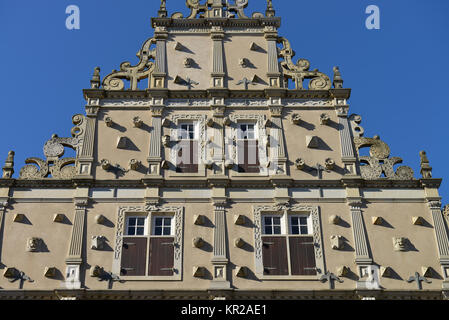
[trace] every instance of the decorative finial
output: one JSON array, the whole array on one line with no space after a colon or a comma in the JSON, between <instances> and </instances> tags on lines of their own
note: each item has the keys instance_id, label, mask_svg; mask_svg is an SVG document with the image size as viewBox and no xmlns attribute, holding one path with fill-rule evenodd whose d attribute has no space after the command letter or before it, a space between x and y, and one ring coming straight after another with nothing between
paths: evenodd
<instances>
[{"instance_id":1,"label":"decorative finial","mask_svg":"<svg viewBox=\"0 0 449 320\"><path fill-rule=\"evenodd\" d=\"M336 66L333 68L334 74L333 82L334 88L338 89L343 88L343 79L342 79L340 71L338 66Z\"/></svg>"},{"instance_id":2,"label":"decorative finial","mask_svg":"<svg viewBox=\"0 0 449 320\"><path fill-rule=\"evenodd\" d=\"M160 8L158 12L158 16L161 18L166 18L168 14L166 8L166 0L161 0L161 3Z\"/></svg>"},{"instance_id":3,"label":"decorative finial","mask_svg":"<svg viewBox=\"0 0 449 320\"><path fill-rule=\"evenodd\" d=\"M9 151L8 156L5 162L5 166L3 168L3 174L2 178L7 179L12 178L12 176L14 172L14 158L15 152L13 151Z\"/></svg>"},{"instance_id":4,"label":"decorative finial","mask_svg":"<svg viewBox=\"0 0 449 320\"><path fill-rule=\"evenodd\" d=\"M272 0L267 0L267 5L266 16L269 17L274 17L275 15L275 11L273 5Z\"/></svg>"},{"instance_id":5,"label":"decorative finial","mask_svg":"<svg viewBox=\"0 0 449 320\"><path fill-rule=\"evenodd\" d=\"M432 178L432 167L430 167L430 163L428 159L425 151L420 151L420 158L421 174L424 179L431 178Z\"/></svg>"},{"instance_id":6,"label":"decorative finial","mask_svg":"<svg viewBox=\"0 0 449 320\"><path fill-rule=\"evenodd\" d=\"M96 67L94 70L94 72L91 81L91 88L94 89L98 89L100 86L101 81L100 76L100 67Z\"/></svg>"}]
</instances>

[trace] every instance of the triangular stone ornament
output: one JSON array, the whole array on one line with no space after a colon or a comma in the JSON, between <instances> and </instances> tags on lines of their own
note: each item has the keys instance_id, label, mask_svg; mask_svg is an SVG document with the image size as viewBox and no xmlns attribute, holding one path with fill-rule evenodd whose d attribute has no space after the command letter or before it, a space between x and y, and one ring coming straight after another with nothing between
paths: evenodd
<instances>
[{"instance_id":1,"label":"triangular stone ornament","mask_svg":"<svg viewBox=\"0 0 449 320\"><path fill-rule=\"evenodd\" d=\"M423 225L424 223L424 218L420 216L414 216L413 218L412 216L412 221L413 225Z\"/></svg>"},{"instance_id":2,"label":"triangular stone ornament","mask_svg":"<svg viewBox=\"0 0 449 320\"><path fill-rule=\"evenodd\" d=\"M204 225L205 223L205 217L202 215L195 215L194 218L194 224L197 225Z\"/></svg>"},{"instance_id":3,"label":"triangular stone ornament","mask_svg":"<svg viewBox=\"0 0 449 320\"><path fill-rule=\"evenodd\" d=\"M96 223L99 224L103 224L101 223L105 222L106 218L102 215L100 214L96 216L95 219Z\"/></svg>"},{"instance_id":4,"label":"triangular stone ornament","mask_svg":"<svg viewBox=\"0 0 449 320\"><path fill-rule=\"evenodd\" d=\"M259 77L256 75L254 75L251 80L253 83L262 83L263 80Z\"/></svg>"},{"instance_id":5,"label":"triangular stone ornament","mask_svg":"<svg viewBox=\"0 0 449 320\"><path fill-rule=\"evenodd\" d=\"M424 277L430 277L430 279L433 275L433 271L432 267L424 266L422 266L422 272Z\"/></svg>"},{"instance_id":6,"label":"triangular stone ornament","mask_svg":"<svg viewBox=\"0 0 449 320\"><path fill-rule=\"evenodd\" d=\"M57 269L54 267L46 267L44 272L44 276L48 278L54 278L56 275Z\"/></svg>"},{"instance_id":7,"label":"triangular stone ornament","mask_svg":"<svg viewBox=\"0 0 449 320\"><path fill-rule=\"evenodd\" d=\"M170 168L169 167L169 162L165 160L164 159L161 163L161 168L166 169Z\"/></svg>"},{"instance_id":8,"label":"triangular stone ornament","mask_svg":"<svg viewBox=\"0 0 449 320\"><path fill-rule=\"evenodd\" d=\"M63 222L64 220L65 215L60 213L61 214L55 214L53 220L55 222Z\"/></svg>"},{"instance_id":9,"label":"triangular stone ornament","mask_svg":"<svg viewBox=\"0 0 449 320\"><path fill-rule=\"evenodd\" d=\"M174 83L179 84L184 84L184 80L178 75L177 75L174 80Z\"/></svg>"},{"instance_id":10,"label":"triangular stone ornament","mask_svg":"<svg viewBox=\"0 0 449 320\"><path fill-rule=\"evenodd\" d=\"M372 217L372 223L375 225L381 225L383 222L383 218L381 217Z\"/></svg>"},{"instance_id":11,"label":"triangular stone ornament","mask_svg":"<svg viewBox=\"0 0 449 320\"><path fill-rule=\"evenodd\" d=\"M119 137L117 141L117 148L120 149L126 149L128 146L129 139L126 137Z\"/></svg>"},{"instance_id":12,"label":"triangular stone ornament","mask_svg":"<svg viewBox=\"0 0 449 320\"><path fill-rule=\"evenodd\" d=\"M176 42L174 46L174 49L178 51L182 51L183 47L183 46L180 42Z\"/></svg>"},{"instance_id":13,"label":"triangular stone ornament","mask_svg":"<svg viewBox=\"0 0 449 320\"><path fill-rule=\"evenodd\" d=\"M169 119L165 118L162 120L162 127L167 128L169 128L171 124L171 121Z\"/></svg>"},{"instance_id":14,"label":"triangular stone ornament","mask_svg":"<svg viewBox=\"0 0 449 320\"><path fill-rule=\"evenodd\" d=\"M17 274L18 272L16 268L12 267L6 269L3 275L5 276L3 277L10 278L14 278Z\"/></svg>"},{"instance_id":15,"label":"triangular stone ornament","mask_svg":"<svg viewBox=\"0 0 449 320\"><path fill-rule=\"evenodd\" d=\"M16 222L23 222L25 219L25 215L23 214L15 214L14 217L13 221Z\"/></svg>"},{"instance_id":16,"label":"triangular stone ornament","mask_svg":"<svg viewBox=\"0 0 449 320\"><path fill-rule=\"evenodd\" d=\"M388 266L381 266L380 269L380 275L383 277L391 277L392 275L392 268Z\"/></svg>"},{"instance_id":17,"label":"triangular stone ornament","mask_svg":"<svg viewBox=\"0 0 449 320\"><path fill-rule=\"evenodd\" d=\"M237 267L236 272L236 276L244 278L245 277L248 275L248 272L246 267Z\"/></svg>"},{"instance_id":18,"label":"triangular stone ornament","mask_svg":"<svg viewBox=\"0 0 449 320\"><path fill-rule=\"evenodd\" d=\"M253 41L250 45L250 50L253 51L257 51L259 50L259 46L254 42Z\"/></svg>"},{"instance_id":19,"label":"triangular stone ornament","mask_svg":"<svg viewBox=\"0 0 449 320\"><path fill-rule=\"evenodd\" d=\"M306 136L306 146L309 148L318 148L319 146L319 138L316 136Z\"/></svg>"},{"instance_id":20,"label":"triangular stone ornament","mask_svg":"<svg viewBox=\"0 0 449 320\"><path fill-rule=\"evenodd\" d=\"M245 216L241 215L236 215L234 218L234 223L237 225L241 225L245 224Z\"/></svg>"},{"instance_id":21,"label":"triangular stone ornament","mask_svg":"<svg viewBox=\"0 0 449 320\"><path fill-rule=\"evenodd\" d=\"M343 277L348 275L350 270L347 266L341 266L337 268L337 276L339 277Z\"/></svg>"},{"instance_id":22,"label":"triangular stone ornament","mask_svg":"<svg viewBox=\"0 0 449 320\"><path fill-rule=\"evenodd\" d=\"M194 267L193 270L193 276L199 278L201 278L205 276L205 268L203 267Z\"/></svg>"}]
</instances>

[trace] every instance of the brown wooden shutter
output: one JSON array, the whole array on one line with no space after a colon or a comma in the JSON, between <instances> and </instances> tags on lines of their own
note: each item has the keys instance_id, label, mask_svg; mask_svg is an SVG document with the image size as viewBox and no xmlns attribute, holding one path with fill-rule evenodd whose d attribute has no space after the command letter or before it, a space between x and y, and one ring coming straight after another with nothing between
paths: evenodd
<instances>
[{"instance_id":1,"label":"brown wooden shutter","mask_svg":"<svg viewBox=\"0 0 449 320\"><path fill-rule=\"evenodd\" d=\"M124 237L123 240L123 245L121 263L121 275L126 276L144 276L145 274L146 264L147 238L138 238Z\"/></svg>"},{"instance_id":2,"label":"brown wooden shutter","mask_svg":"<svg viewBox=\"0 0 449 320\"><path fill-rule=\"evenodd\" d=\"M263 245L263 255L264 275L288 275L288 265L287 252L286 241L285 237L262 237Z\"/></svg>"},{"instance_id":3,"label":"brown wooden shutter","mask_svg":"<svg viewBox=\"0 0 449 320\"><path fill-rule=\"evenodd\" d=\"M239 140L238 143L238 164L239 172L246 173L260 173L260 165L258 147L258 140Z\"/></svg>"},{"instance_id":4,"label":"brown wooden shutter","mask_svg":"<svg viewBox=\"0 0 449 320\"><path fill-rule=\"evenodd\" d=\"M315 253L313 237L290 237L289 242L290 249L291 271L291 275L317 275L316 268Z\"/></svg>"},{"instance_id":5,"label":"brown wooden shutter","mask_svg":"<svg viewBox=\"0 0 449 320\"><path fill-rule=\"evenodd\" d=\"M149 275L156 276L172 276L174 272L173 268L174 266L174 237L164 237L162 238L151 238L150 241L149 273Z\"/></svg>"},{"instance_id":6,"label":"brown wooden shutter","mask_svg":"<svg viewBox=\"0 0 449 320\"><path fill-rule=\"evenodd\" d=\"M180 173L198 173L198 142L191 140L183 140L179 142L178 161L176 171Z\"/></svg>"}]
</instances>

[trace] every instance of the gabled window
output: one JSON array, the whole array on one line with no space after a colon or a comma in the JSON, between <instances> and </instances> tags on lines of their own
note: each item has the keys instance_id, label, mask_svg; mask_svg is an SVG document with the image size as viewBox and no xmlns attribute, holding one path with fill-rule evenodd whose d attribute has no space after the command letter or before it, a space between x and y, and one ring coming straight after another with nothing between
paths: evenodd
<instances>
[{"instance_id":1,"label":"gabled window","mask_svg":"<svg viewBox=\"0 0 449 320\"><path fill-rule=\"evenodd\" d=\"M193 122L189 123L180 123L178 130L178 138L179 142L177 146L177 155L176 172L181 173L198 173L198 131L196 123Z\"/></svg>"},{"instance_id":2,"label":"gabled window","mask_svg":"<svg viewBox=\"0 0 449 320\"><path fill-rule=\"evenodd\" d=\"M258 141L255 129L255 123L238 123L238 130L237 139L238 172L245 173L260 173L259 148L259 141Z\"/></svg>"}]
</instances>

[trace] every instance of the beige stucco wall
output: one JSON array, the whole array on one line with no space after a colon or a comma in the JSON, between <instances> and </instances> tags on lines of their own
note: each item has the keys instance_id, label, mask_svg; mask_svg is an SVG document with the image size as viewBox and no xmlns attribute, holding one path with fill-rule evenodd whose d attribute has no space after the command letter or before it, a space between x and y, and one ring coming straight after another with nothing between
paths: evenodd
<instances>
[{"instance_id":1,"label":"beige stucco wall","mask_svg":"<svg viewBox=\"0 0 449 320\"><path fill-rule=\"evenodd\" d=\"M61 288L74 218L74 205L70 203L58 203L40 202L26 203L18 201L5 215L1 257L4 267L14 267L24 272L33 279L33 283L25 282L24 288L31 290L48 290ZM416 283L409 283L405 281L417 271L422 275L421 266L431 266L439 275L435 278L431 278L432 284L422 284L425 289L441 290L442 280L432 219L426 204L413 202L372 202L362 209L368 238L375 264L382 266L391 266L400 279L381 278L380 285L387 290L416 290ZM214 241L214 222L213 205L209 203L185 203L179 202L170 204L184 207L183 258L183 274L182 281L128 281L124 283L114 283L113 288L117 290L204 290L210 287L211 274L204 279L193 278L192 273L194 266L205 266L211 273ZM228 248L230 263L228 267L232 285L240 290L327 290L329 285L314 281L284 280L280 281L268 280L261 281L255 274L254 237L254 222L253 207L256 203L240 202L231 205L226 211ZM336 274L337 268L343 265L349 267L352 272L348 277L343 277L344 283L336 283L336 289L355 290L358 272L355 262L355 245L353 236L351 216L348 206L342 202L316 202L309 205L320 207L323 246L326 269ZM101 282L89 276L90 268L96 265L104 267L106 271L111 271L116 237L118 207L142 207L141 203L109 201L101 199L92 204L87 211L85 239L86 272L84 278L86 287L93 290L102 290L107 288L107 282ZM42 237L49 252L25 252L27 237ZM402 236L410 239L416 250L401 252L394 251L392 240L396 236ZM103 251L91 249L91 237L100 235L105 236L110 247ZM333 250L330 246L331 235L341 235L347 240L344 250ZM48 279L43 276L45 266L56 266L61 273L57 279ZM249 278L235 277L236 266L245 266L250 269ZM10 283L4 277L0 277L0 286L5 289L18 289L18 282ZM57 223L52 221L54 213L64 213L70 223ZM202 237L207 243L202 249L194 248L191 241L195 237ZM412 216L422 216L429 223L423 226L416 226L411 223ZM197 213L207 217L205 225L201 226L193 224L193 217ZM21 223L13 222L14 213L24 213L30 223ZM244 226L234 225L234 216L239 214L247 217L247 222ZM372 225L371 216L381 216L388 225ZM329 215L338 215L343 219L339 225L329 224ZM241 249L234 246L234 239L242 237L247 244ZM95 217L100 214L106 217L106 224L96 224ZM265 205L273 205L270 201Z\"/></svg>"}]
</instances>

